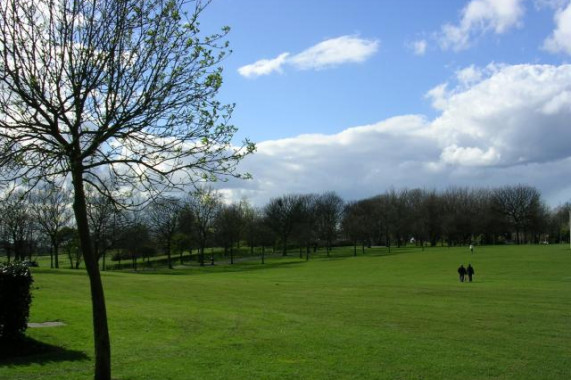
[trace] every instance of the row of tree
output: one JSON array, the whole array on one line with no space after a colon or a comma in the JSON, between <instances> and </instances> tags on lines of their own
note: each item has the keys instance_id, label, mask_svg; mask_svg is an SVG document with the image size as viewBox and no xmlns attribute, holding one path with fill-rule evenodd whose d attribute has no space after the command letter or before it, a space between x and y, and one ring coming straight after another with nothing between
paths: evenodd
<instances>
[{"instance_id":1,"label":"row of tree","mask_svg":"<svg viewBox=\"0 0 571 380\"><path fill-rule=\"evenodd\" d=\"M206 247L222 247L233 264L236 249L246 245L253 256L255 247L260 247L263 261L266 247L281 251L284 256L294 246L308 258L319 246L329 253L334 245L341 244L365 247L373 245L398 246L412 244L423 246L441 244L454 245L476 243L482 244L560 242L569 237L569 204L550 210L542 201L538 190L529 186L518 185L489 189L450 188L444 191L413 189L391 190L370 198L347 203L334 192L319 194L289 194L272 199L263 207L257 209L245 201L235 204L224 203L219 193L209 188L194 191L182 197L157 197L141 208L121 209L97 191L87 188L89 226L92 238L93 249L104 269L109 251L115 260L130 259L136 268L138 258L148 259L157 254L166 254L169 268L173 267L173 255L177 255L182 262L184 253L196 253L200 263L204 265ZM67 256L71 268L79 268L82 256L77 230L73 221L69 195L59 186L46 184L30 192L17 191L7 194L1 205L0 238L7 261L31 259L34 253L50 251L52 268L59 268L61 253Z\"/></svg>"}]
</instances>

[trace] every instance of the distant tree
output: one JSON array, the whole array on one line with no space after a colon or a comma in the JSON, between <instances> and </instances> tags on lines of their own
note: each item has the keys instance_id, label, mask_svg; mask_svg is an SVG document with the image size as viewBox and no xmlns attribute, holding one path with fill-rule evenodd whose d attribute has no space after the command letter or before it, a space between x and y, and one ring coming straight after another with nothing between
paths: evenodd
<instances>
[{"instance_id":1,"label":"distant tree","mask_svg":"<svg viewBox=\"0 0 571 380\"><path fill-rule=\"evenodd\" d=\"M124 215L114 202L106 196L97 191L91 186L86 186L87 213L89 226L93 244L93 249L98 261L102 261L102 270L106 270L106 255L108 250L118 241L120 233L120 229L124 220Z\"/></svg>"},{"instance_id":2,"label":"distant tree","mask_svg":"<svg viewBox=\"0 0 571 380\"><path fill-rule=\"evenodd\" d=\"M225 255L230 254L230 264L234 264L234 247L239 242L241 233L243 228L244 220L240 205L234 204L228 205L220 205L215 216L214 224L217 241L224 247Z\"/></svg>"},{"instance_id":3,"label":"distant tree","mask_svg":"<svg viewBox=\"0 0 571 380\"><path fill-rule=\"evenodd\" d=\"M149 264L150 257L154 251L150 249L152 245L151 234L146 223L139 219L132 219L127 224L122 227L118 241L116 245L119 248L125 253L124 258L131 258L132 269L136 271L137 269L137 260L140 258L147 259L147 264Z\"/></svg>"},{"instance_id":4,"label":"distant tree","mask_svg":"<svg viewBox=\"0 0 571 380\"><path fill-rule=\"evenodd\" d=\"M540 200L540 201L535 210L533 211L526 227L527 237L527 242L538 244L538 243L546 241L549 229L550 215L550 210L544 202Z\"/></svg>"},{"instance_id":5,"label":"distant tree","mask_svg":"<svg viewBox=\"0 0 571 380\"><path fill-rule=\"evenodd\" d=\"M59 238L62 249L64 251L68 258L71 269L79 269L82 262L82 255L77 228L73 227L65 226L59 231Z\"/></svg>"},{"instance_id":6,"label":"distant tree","mask_svg":"<svg viewBox=\"0 0 571 380\"><path fill-rule=\"evenodd\" d=\"M191 246L191 240L190 236L185 234L181 232L177 229L172 239L172 247L174 254L178 253L179 257L179 262L181 266L184 262L184 253L186 249Z\"/></svg>"},{"instance_id":7,"label":"distant tree","mask_svg":"<svg viewBox=\"0 0 571 380\"><path fill-rule=\"evenodd\" d=\"M53 268L59 268L59 250L61 243L61 231L63 227L69 226L73 213L71 209L70 198L69 193L60 185L53 183L44 183L37 189L31 193L30 208L31 214L37 224L39 229L49 240L51 246L50 255L50 266Z\"/></svg>"},{"instance_id":8,"label":"distant tree","mask_svg":"<svg viewBox=\"0 0 571 380\"><path fill-rule=\"evenodd\" d=\"M263 210L260 209L255 212L253 231L254 229L254 240L257 244L261 245L261 263L264 264L265 262L266 251L266 247L271 246L275 249L276 236L274 231L270 227Z\"/></svg>"},{"instance_id":9,"label":"distant tree","mask_svg":"<svg viewBox=\"0 0 571 380\"><path fill-rule=\"evenodd\" d=\"M428 194L426 191L419 189L413 189L408 191L406 200L408 212L408 218L410 226L411 238L414 238L415 243L419 243L424 250L425 241L429 240L429 209L427 206Z\"/></svg>"},{"instance_id":10,"label":"distant tree","mask_svg":"<svg viewBox=\"0 0 571 380\"><path fill-rule=\"evenodd\" d=\"M205 249L214 232L215 217L221 204L220 194L211 188L207 187L205 188L200 188L189 194L184 203L183 208L192 214L194 223L193 227L194 239L198 243L200 265L203 266L205 259Z\"/></svg>"},{"instance_id":11,"label":"distant tree","mask_svg":"<svg viewBox=\"0 0 571 380\"><path fill-rule=\"evenodd\" d=\"M362 242L362 246L363 252L368 236L367 215L368 211L365 205L364 201L354 201L346 204L344 208L341 223L342 230L346 237L353 242L354 250L354 255L357 255L357 246L359 242Z\"/></svg>"},{"instance_id":12,"label":"distant tree","mask_svg":"<svg viewBox=\"0 0 571 380\"><path fill-rule=\"evenodd\" d=\"M256 148L248 141L235 149L231 141L236 129L228 122L233 107L223 105L215 99L223 80L220 64L226 53L226 27L221 33L201 38L198 19L208 2L179 0L159 1L150 0L98 1L4 0L0 6L0 149L0 167L5 181L24 181L32 186L40 180L71 177L74 211L86 268L90 279L95 345L95 378L109 380L111 376L110 344L103 287L89 229L85 185L89 183L117 202L128 202L128 198L120 198L118 190L130 188L156 194L164 189L224 176L242 177L236 170L237 163ZM104 181L110 171L117 179L118 188L107 188Z\"/></svg>"},{"instance_id":13,"label":"distant tree","mask_svg":"<svg viewBox=\"0 0 571 380\"><path fill-rule=\"evenodd\" d=\"M450 187L442 194L443 208L443 232L450 246L458 244L468 244L476 233L476 226L478 222L477 213L476 202L469 189L456 187Z\"/></svg>"},{"instance_id":14,"label":"distant tree","mask_svg":"<svg viewBox=\"0 0 571 380\"><path fill-rule=\"evenodd\" d=\"M517 244L522 243L525 233L531 226L533 218L539 213L541 207L540 192L535 188L530 186L520 185L514 186L506 186L495 189L493 193L493 208L498 214L506 218L515 233L515 239Z\"/></svg>"},{"instance_id":15,"label":"distant tree","mask_svg":"<svg viewBox=\"0 0 571 380\"><path fill-rule=\"evenodd\" d=\"M552 241L558 243L569 242L570 234L570 230L571 202L568 202L555 208L551 213L551 233Z\"/></svg>"},{"instance_id":16,"label":"distant tree","mask_svg":"<svg viewBox=\"0 0 571 380\"><path fill-rule=\"evenodd\" d=\"M293 218L294 221L291 235L297 242L299 250L299 257L303 259L303 253L305 248L306 260L309 260L309 255L312 246L316 248L318 237L319 239L317 223L318 219L317 208L317 200L318 196L315 194L304 194L299 196L299 202L297 206L294 210L295 214Z\"/></svg>"},{"instance_id":17,"label":"distant tree","mask_svg":"<svg viewBox=\"0 0 571 380\"><path fill-rule=\"evenodd\" d=\"M193 245L196 244L196 223L193 211L188 205L186 200L182 200L181 207L179 211L177 231L174 238L175 251L176 249L178 251L179 255L180 264L183 265L183 254L185 250L188 250L190 255L192 255Z\"/></svg>"},{"instance_id":18,"label":"distant tree","mask_svg":"<svg viewBox=\"0 0 571 380\"><path fill-rule=\"evenodd\" d=\"M7 193L0 204L0 212L3 227L2 230L3 235L2 239L4 242L8 263L10 261L12 253L15 261L25 261L27 256L31 260L31 247L34 229L33 219L28 202L27 194L21 190L15 190Z\"/></svg>"},{"instance_id":19,"label":"distant tree","mask_svg":"<svg viewBox=\"0 0 571 380\"><path fill-rule=\"evenodd\" d=\"M332 248L333 242L337 237L339 232L344 206L344 202L341 197L334 192L326 192L316 197L315 204L315 211L317 234L323 242L324 240L328 256Z\"/></svg>"},{"instance_id":20,"label":"distant tree","mask_svg":"<svg viewBox=\"0 0 571 380\"><path fill-rule=\"evenodd\" d=\"M253 255L255 247L259 240L258 225L260 217L260 213L245 200L240 202L240 207L242 215L243 225L243 229L244 237L247 243L250 248L250 254Z\"/></svg>"},{"instance_id":21,"label":"distant tree","mask_svg":"<svg viewBox=\"0 0 571 380\"><path fill-rule=\"evenodd\" d=\"M171 257L172 249L179 222L180 213L182 206L180 199L172 197L162 197L158 198L155 198L149 205L147 209L147 215L150 229L154 235L156 240L162 247L167 256L167 260L169 269L173 269Z\"/></svg>"},{"instance_id":22,"label":"distant tree","mask_svg":"<svg viewBox=\"0 0 571 380\"><path fill-rule=\"evenodd\" d=\"M271 199L264 209L264 213L269 227L274 231L276 235L280 238L282 247L282 255L286 257L287 253L288 241L296 224L300 216L300 212L303 202L303 197L300 195L295 195L291 194Z\"/></svg>"},{"instance_id":23,"label":"distant tree","mask_svg":"<svg viewBox=\"0 0 571 380\"><path fill-rule=\"evenodd\" d=\"M425 229L428 241L429 241L431 246L435 247L442 236L442 198L433 190L425 194L424 203L423 202L424 209L423 211L426 218Z\"/></svg>"}]
</instances>

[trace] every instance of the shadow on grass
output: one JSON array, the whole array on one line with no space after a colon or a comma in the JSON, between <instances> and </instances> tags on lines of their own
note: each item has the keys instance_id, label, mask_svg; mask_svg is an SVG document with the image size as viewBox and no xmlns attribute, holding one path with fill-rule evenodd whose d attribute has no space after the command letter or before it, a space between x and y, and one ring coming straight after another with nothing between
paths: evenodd
<instances>
[{"instance_id":1,"label":"shadow on grass","mask_svg":"<svg viewBox=\"0 0 571 380\"><path fill-rule=\"evenodd\" d=\"M0 365L5 366L13 366L33 364L44 364L56 362L71 361L78 361L91 360L83 351L71 350L41 342L28 337L24 337L19 339L7 341L0 338Z\"/></svg>"},{"instance_id":2,"label":"shadow on grass","mask_svg":"<svg viewBox=\"0 0 571 380\"><path fill-rule=\"evenodd\" d=\"M192 264L176 265L174 270L170 270L165 268L156 268L149 270L140 270L136 272L131 271L130 273L151 274L186 275L198 275L235 272L244 272L288 267L305 263L305 261L292 256L287 256L279 259L273 259L267 258L266 263L262 264L260 260L252 260L236 259L235 264L220 260L216 261L214 266L207 262L203 267L197 264Z\"/></svg>"},{"instance_id":3,"label":"shadow on grass","mask_svg":"<svg viewBox=\"0 0 571 380\"><path fill-rule=\"evenodd\" d=\"M307 263L305 253L300 258L298 253L289 252L287 256L283 256L281 254L268 254L263 265L259 257L237 257L234 264L229 264L229 258L217 258L215 265L211 265L208 259L202 267L196 262L182 264L175 264L174 269L168 269L165 267L147 267L141 266L136 270L121 270L115 272L138 274L197 275L236 272L244 272L282 268L292 267ZM390 250L386 247L375 247L371 248L367 248L364 254L359 250L356 256L349 250L338 251L334 250L329 256L323 251L316 253L311 253L309 261L336 260L343 260L350 259L354 257L367 257L390 256L413 252L421 252L421 248L403 247L392 247Z\"/></svg>"}]
</instances>

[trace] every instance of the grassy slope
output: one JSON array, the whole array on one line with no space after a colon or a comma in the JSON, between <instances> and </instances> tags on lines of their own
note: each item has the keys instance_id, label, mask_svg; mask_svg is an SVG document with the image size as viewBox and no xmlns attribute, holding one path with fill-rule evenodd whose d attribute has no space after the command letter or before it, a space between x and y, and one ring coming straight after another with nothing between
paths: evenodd
<instances>
[{"instance_id":1,"label":"grassy slope","mask_svg":"<svg viewBox=\"0 0 571 380\"><path fill-rule=\"evenodd\" d=\"M385 379L571 379L571 254L565 246L479 247L472 257L467 248L401 249L388 256L372 249L365 256L313 260L307 263L294 259L273 259L260 271L260 265L241 264L232 268L219 266L208 271L188 268L174 270L184 275L116 273L104 273L112 340L114 379L205 379L240 378L281 379L286 378ZM87 379L92 373L92 344L88 282L82 272L65 270L53 271L39 268L35 272L36 279L31 321L63 320L68 326L55 328L29 329L27 335L39 341L65 348L62 352L0 363L0 379ZM475 283L457 282L456 267L472 262L476 270Z\"/></svg>"}]
</instances>

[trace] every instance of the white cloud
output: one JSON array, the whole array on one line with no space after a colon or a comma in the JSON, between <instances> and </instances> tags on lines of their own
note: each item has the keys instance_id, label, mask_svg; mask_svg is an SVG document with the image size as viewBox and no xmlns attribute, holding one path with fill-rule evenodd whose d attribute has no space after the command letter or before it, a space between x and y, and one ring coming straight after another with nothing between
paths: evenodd
<instances>
[{"instance_id":1,"label":"white cloud","mask_svg":"<svg viewBox=\"0 0 571 380\"><path fill-rule=\"evenodd\" d=\"M246 65L239 68L238 71L242 76L247 77L255 77L269 74L273 72L282 72L282 67L286 60L289 55L290 54L286 52L281 54L277 57L273 59L265 59L259 60L252 64Z\"/></svg>"},{"instance_id":2,"label":"white cloud","mask_svg":"<svg viewBox=\"0 0 571 380\"><path fill-rule=\"evenodd\" d=\"M544 65L516 65L514 66L495 66L487 71L487 77L468 89L454 89L446 95L446 106L439 117L432 122L431 133L443 148L455 146L466 148L478 148L483 152L488 152L492 147L501 159L497 163L501 165L514 165L527 162L542 162L566 158L571 155L571 148L567 143L571 137L571 130L568 126L568 119L571 115L571 107L564 102L568 99L560 95L571 92L571 65L554 66ZM491 163L487 161L481 164Z\"/></svg>"},{"instance_id":3,"label":"white cloud","mask_svg":"<svg viewBox=\"0 0 571 380\"><path fill-rule=\"evenodd\" d=\"M427 41L423 39L424 40L420 40L412 42L409 46L412 50L415 55L422 56L426 53L427 45Z\"/></svg>"},{"instance_id":4,"label":"white cloud","mask_svg":"<svg viewBox=\"0 0 571 380\"><path fill-rule=\"evenodd\" d=\"M456 75L458 82L465 86L470 86L475 84L479 82L482 78L483 74L481 70L473 65L469 66L456 72Z\"/></svg>"},{"instance_id":5,"label":"white cloud","mask_svg":"<svg viewBox=\"0 0 571 380\"><path fill-rule=\"evenodd\" d=\"M444 148L440 156L442 163L447 164L469 166L486 166L495 164L500 161L501 156L493 146L484 151L477 147L460 147L454 144Z\"/></svg>"},{"instance_id":6,"label":"white cloud","mask_svg":"<svg viewBox=\"0 0 571 380\"><path fill-rule=\"evenodd\" d=\"M327 40L317 44L292 57L288 62L299 69L305 70L310 69L321 69L335 66L346 63L358 63L364 61L378 51L379 41L362 39L354 36L342 36L337 38Z\"/></svg>"},{"instance_id":7,"label":"white cloud","mask_svg":"<svg viewBox=\"0 0 571 380\"><path fill-rule=\"evenodd\" d=\"M571 55L571 1L565 9L561 8L556 11L555 20L556 27L552 34L544 41L543 48L553 53L557 53L562 52Z\"/></svg>"},{"instance_id":8,"label":"white cloud","mask_svg":"<svg viewBox=\"0 0 571 380\"><path fill-rule=\"evenodd\" d=\"M287 64L294 67L299 70L316 70L333 67L344 64L351 63L358 63L363 62L377 52L379 46L379 42L375 40L368 40L353 36L343 36L326 40L315 45L297 54L292 56L288 53L282 53L277 58L269 60L267 59L260 60L252 64L246 65L239 68L237 72L246 77L252 77L269 74L273 72L281 72L283 66Z\"/></svg>"},{"instance_id":9,"label":"white cloud","mask_svg":"<svg viewBox=\"0 0 571 380\"><path fill-rule=\"evenodd\" d=\"M334 190L347 200L359 199L381 193L391 187L404 187L445 188L450 185L467 186L499 186L505 184L524 183L536 186L550 202L559 202L569 185L565 175L571 163L571 129L568 122L571 118L571 65L493 65L482 68L470 67L468 72L477 73L477 80L462 80L460 75L438 91L440 115L432 120L420 115L406 115L394 117L374 124L350 128L336 134L314 134L258 143L258 152L243 161L241 169L254 174L254 180L245 182L231 181L225 185L236 201L245 196L257 205L264 205L270 198L289 193L310 193Z\"/></svg>"},{"instance_id":10,"label":"white cloud","mask_svg":"<svg viewBox=\"0 0 571 380\"><path fill-rule=\"evenodd\" d=\"M425 98L431 99L431 103L434 109L443 110L447 107L448 99L448 88L447 90L448 84L444 83L433 88L426 93Z\"/></svg>"},{"instance_id":11,"label":"white cloud","mask_svg":"<svg viewBox=\"0 0 571 380\"><path fill-rule=\"evenodd\" d=\"M468 4L462 11L462 16L458 25L448 24L443 25L440 33L438 37L441 47L446 50L451 49L457 51L463 50L469 48L473 42L473 39L481 35L488 33L502 34L512 28L521 26L522 20L524 13L523 0L471 0Z\"/></svg>"}]
</instances>

